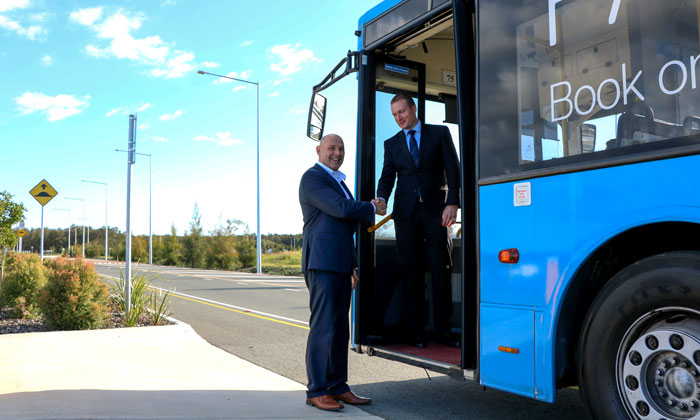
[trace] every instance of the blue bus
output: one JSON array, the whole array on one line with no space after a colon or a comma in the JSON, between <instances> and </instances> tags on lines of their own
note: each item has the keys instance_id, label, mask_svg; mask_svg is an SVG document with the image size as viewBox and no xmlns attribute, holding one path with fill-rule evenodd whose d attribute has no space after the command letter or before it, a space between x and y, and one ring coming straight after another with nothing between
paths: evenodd
<instances>
[{"instance_id":1,"label":"blue bus","mask_svg":"<svg viewBox=\"0 0 700 420\"><path fill-rule=\"evenodd\" d=\"M353 349L476 381L481 385L552 403L558 388L577 385L592 416L597 419L700 419L700 184L694 170L700 169L700 91L698 87L700 52L700 0L385 0L361 16L357 30L358 44L314 90L309 117L309 136L317 140L323 133L326 108L332 106L332 95L319 93L350 73L358 79L356 197L366 201L374 197L383 157L383 142L398 130L389 111L389 99L398 92L414 96L421 121L448 125L461 158L461 228L453 236L453 331L461 335L461 350L430 343L424 350L409 346L401 333L403 308L395 242L390 222L373 232L361 225L356 236L362 280L353 300ZM433 328L430 312L424 319L426 330Z\"/></svg>"}]
</instances>

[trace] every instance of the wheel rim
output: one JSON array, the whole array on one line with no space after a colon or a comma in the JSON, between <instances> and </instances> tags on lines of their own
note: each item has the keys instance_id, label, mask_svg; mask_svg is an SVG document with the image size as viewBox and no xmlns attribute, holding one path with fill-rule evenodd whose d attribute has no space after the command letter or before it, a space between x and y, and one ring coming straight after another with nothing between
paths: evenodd
<instances>
[{"instance_id":1,"label":"wheel rim","mask_svg":"<svg viewBox=\"0 0 700 420\"><path fill-rule=\"evenodd\" d=\"M638 319L626 332L618 350L617 358L616 381L619 394L632 418L660 420L700 420L700 312L687 308L669 307L647 313Z\"/></svg>"}]
</instances>

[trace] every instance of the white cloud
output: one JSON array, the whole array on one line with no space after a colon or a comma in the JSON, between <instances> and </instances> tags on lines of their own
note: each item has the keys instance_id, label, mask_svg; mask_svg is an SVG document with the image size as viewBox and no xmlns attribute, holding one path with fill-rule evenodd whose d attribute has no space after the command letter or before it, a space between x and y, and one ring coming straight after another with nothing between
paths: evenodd
<instances>
[{"instance_id":1,"label":"white cloud","mask_svg":"<svg viewBox=\"0 0 700 420\"><path fill-rule=\"evenodd\" d=\"M279 91L276 91L268 95L270 97L275 97L279 96Z\"/></svg>"},{"instance_id":2,"label":"white cloud","mask_svg":"<svg viewBox=\"0 0 700 420\"><path fill-rule=\"evenodd\" d=\"M303 49L299 50L300 44L298 43L292 46L290 44L278 45L271 48L271 57L278 60L278 62L270 64L270 70L280 73L281 76L286 76L297 72L301 70L303 64L316 62L320 62L321 60L315 57L312 51L308 49Z\"/></svg>"},{"instance_id":3,"label":"white cloud","mask_svg":"<svg viewBox=\"0 0 700 420\"><path fill-rule=\"evenodd\" d=\"M210 62L206 61L200 64L204 67L207 68L216 68L220 67L220 64L215 62Z\"/></svg>"},{"instance_id":4,"label":"white cloud","mask_svg":"<svg viewBox=\"0 0 700 420\"><path fill-rule=\"evenodd\" d=\"M273 86L277 86L278 85L287 82L289 82L293 79L289 78L281 78L283 79L278 79L273 82Z\"/></svg>"},{"instance_id":5,"label":"white cloud","mask_svg":"<svg viewBox=\"0 0 700 420\"><path fill-rule=\"evenodd\" d=\"M109 51L105 49L102 49L93 45L88 45L85 47L85 51L88 56L91 56L97 58L107 58L109 55Z\"/></svg>"},{"instance_id":6,"label":"white cloud","mask_svg":"<svg viewBox=\"0 0 700 420\"><path fill-rule=\"evenodd\" d=\"M153 141L160 142L167 142L170 140L164 137L153 136L152 139Z\"/></svg>"},{"instance_id":7,"label":"white cloud","mask_svg":"<svg viewBox=\"0 0 700 420\"><path fill-rule=\"evenodd\" d=\"M105 114L106 117L110 117L115 114L119 112L122 109L120 108L114 108Z\"/></svg>"},{"instance_id":8,"label":"white cloud","mask_svg":"<svg viewBox=\"0 0 700 420\"><path fill-rule=\"evenodd\" d=\"M146 18L143 14L129 14L120 10L111 15L104 16L102 7L75 10L70 15L70 19L74 22L92 29L97 38L86 46L85 51L88 56L99 58L115 57L121 59L127 59L152 68L149 72L152 76L170 78L181 77L196 69L195 55L191 52L171 49L175 43L169 43L163 40L157 35L140 38L135 37L133 33L139 30ZM218 66L218 63L206 62L202 66L209 68ZM163 5L175 4L167 2Z\"/></svg>"},{"instance_id":9,"label":"white cloud","mask_svg":"<svg viewBox=\"0 0 700 420\"><path fill-rule=\"evenodd\" d=\"M178 4L179 2L179 0L164 0L161 4L162 7L170 6L174 6Z\"/></svg>"},{"instance_id":10,"label":"white cloud","mask_svg":"<svg viewBox=\"0 0 700 420\"><path fill-rule=\"evenodd\" d=\"M174 113L170 114L165 114L160 116L159 119L162 120L167 121L176 119L182 115L184 111L180 110L176 110Z\"/></svg>"},{"instance_id":11,"label":"white cloud","mask_svg":"<svg viewBox=\"0 0 700 420\"><path fill-rule=\"evenodd\" d=\"M0 28L2 28L14 32L31 40L35 39L40 35L47 33L45 29L38 25L34 25L27 27L24 26L18 22L7 17L3 15L0 15Z\"/></svg>"},{"instance_id":12,"label":"white cloud","mask_svg":"<svg viewBox=\"0 0 700 420\"><path fill-rule=\"evenodd\" d=\"M41 58L40 62L42 66L51 66L53 63L53 59L50 55L46 55Z\"/></svg>"},{"instance_id":13,"label":"white cloud","mask_svg":"<svg viewBox=\"0 0 700 420\"><path fill-rule=\"evenodd\" d=\"M145 104L137 105L133 104L125 106L118 107L111 110L105 114L106 117L110 117L118 113L121 115L127 115L136 112L146 111L146 110L151 108L153 106L149 103L143 103Z\"/></svg>"},{"instance_id":14,"label":"white cloud","mask_svg":"<svg viewBox=\"0 0 700 420\"><path fill-rule=\"evenodd\" d=\"M214 142L220 145L225 146L230 146L240 144L244 144L243 140L233 138L230 132L226 131L227 132L217 132L215 137L208 136L204 135L199 135L193 138L194 141L202 142L203 141Z\"/></svg>"},{"instance_id":15,"label":"white cloud","mask_svg":"<svg viewBox=\"0 0 700 420\"><path fill-rule=\"evenodd\" d=\"M295 114L302 114L308 111L308 108L307 108L302 105L294 105L289 111L290 113Z\"/></svg>"},{"instance_id":16,"label":"white cloud","mask_svg":"<svg viewBox=\"0 0 700 420\"><path fill-rule=\"evenodd\" d=\"M32 14L29 16L30 20L32 20L38 22L45 22L47 19L47 13L35 13L37 14Z\"/></svg>"},{"instance_id":17,"label":"white cloud","mask_svg":"<svg viewBox=\"0 0 700 420\"><path fill-rule=\"evenodd\" d=\"M46 95L42 93L25 92L22 96L15 98L15 102L19 105L19 110L24 114L31 114L35 112L40 112L46 115L48 121L55 122L80 113L90 105L87 101L90 97L88 96L83 97L84 100L79 99L72 95L61 94L54 97Z\"/></svg>"},{"instance_id":18,"label":"white cloud","mask_svg":"<svg viewBox=\"0 0 700 420\"><path fill-rule=\"evenodd\" d=\"M0 12L5 12L10 11L16 9L27 8L30 4L30 0L0 0Z\"/></svg>"},{"instance_id":19,"label":"white cloud","mask_svg":"<svg viewBox=\"0 0 700 420\"><path fill-rule=\"evenodd\" d=\"M144 130L148 130L150 127L151 126L147 123L143 123L138 126L138 129Z\"/></svg>"},{"instance_id":20,"label":"white cloud","mask_svg":"<svg viewBox=\"0 0 700 420\"><path fill-rule=\"evenodd\" d=\"M239 45L242 47L245 47L249 46L253 44L253 41L251 40L247 40L243 42Z\"/></svg>"},{"instance_id":21,"label":"white cloud","mask_svg":"<svg viewBox=\"0 0 700 420\"><path fill-rule=\"evenodd\" d=\"M241 85L235 87L231 90L234 92L237 92L241 90L243 90L247 88L247 86Z\"/></svg>"},{"instance_id":22,"label":"white cloud","mask_svg":"<svg viewBox=\"0 0 700 420\"><path fill-rule=\"evenodd\" d=\"M71 13L69 16L70 19L75 22L85 26L91 26L101 17L103 9L102 7L96 7L92 8L88 8L80 9Z\"/></svg>"},{"instance_id":23,"label":"white cloud","mask_svg":"<svg viewBox=\"0 0 700 420\"><path fill-rule=\"evenodd\" d=\"M195 71L195 65L192 63L195 57L193 53L182 51L175 51L178 55L168 60L166 64L166 69L152 69L151 74L158 77L163 76L170 78L183 77L186 73Z\"/></svg>"}]
</instances>

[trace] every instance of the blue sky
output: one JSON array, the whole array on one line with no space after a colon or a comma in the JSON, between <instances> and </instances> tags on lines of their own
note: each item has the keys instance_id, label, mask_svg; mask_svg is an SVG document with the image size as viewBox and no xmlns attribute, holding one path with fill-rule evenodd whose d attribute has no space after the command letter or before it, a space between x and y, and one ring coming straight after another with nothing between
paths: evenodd
<instances>
[{"instance_id":1,"label":"blue sky","mask_svg":"<svg viewBox=\"0 0 700 420\"><path fill-rule=\"evenodd\" d=\"M197 74L198 69L260 83L261 95L261 229L263 233L299 233L303 226L298 201L298 182L303 172L316 161L315 143L305 137L307 112L312 86L320 81L350 49L357 49L355 31L359 17L379 0L332 1L322 0L286 1L188 0L106 1L0 0L0 190L8 191L27 207L26 227L40 227L41 208L28 191L44 178L59 192L45 207L44 226L53 228L82 223L83 203L65 197L84 198L86 224L103 227L105 218L105 187L80 181L84 179L108 183L108 225L126 229L126 154L114 150L127 148L129 113L138 114L137 152L152 154L153 232L159 234L169 233L172 223L181 235L188 227L197 202L205 232L228 219L242 219L255 232L256 214L256 86ZM330 106L325 132L336 132L345 139L347 154L342 169L354 184L356 80L350 76L327 91ZM149 157L138 155L133 171L132 206L132 231L136 234L148 234Z\"/></svg>"}]
</instances>

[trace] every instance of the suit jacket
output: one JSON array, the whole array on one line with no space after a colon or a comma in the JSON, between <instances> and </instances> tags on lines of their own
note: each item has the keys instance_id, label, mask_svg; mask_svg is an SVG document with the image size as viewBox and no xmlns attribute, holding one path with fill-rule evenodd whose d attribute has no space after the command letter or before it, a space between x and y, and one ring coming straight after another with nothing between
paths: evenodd
<instances>
[{"instance_id":1,"label":"suit jacket","mask_svg":"<svg viewBox=\"0 0 700 420\"><path fill-rule=\"evenodd\" d=\"M347 199L340 184L325 170L317 164L305 172L301 180L299 190L299 199L304 219L302 253L302 272L313 269L325 270L343 273L350 273L356 265L355 250L353 236L359 220L374 221L374 208L371 203L352 200L352 194L348 191L351 199Z\"/></svg>"},{"instance_id":2,"label":"suit jacket","mask_svg":"<svg viewBox=\"0 0 700 420\"><path fill-rule=\"evenodd\" d=\"M449 130L444 126L422 124L418 168L414 163L409 153L405 134L402 130L384 142L384 164L378 184L377 196L384 198L388 201L393 189L395 179L398 178L393 209L393 218L397 220L410 218L414 211L419 186L429 215L440 217L445 205L459 205L460 178L459 171L459 162ZM446 183L448 187L447 195L442 188Z\"/></svg>"}]
</instances>

